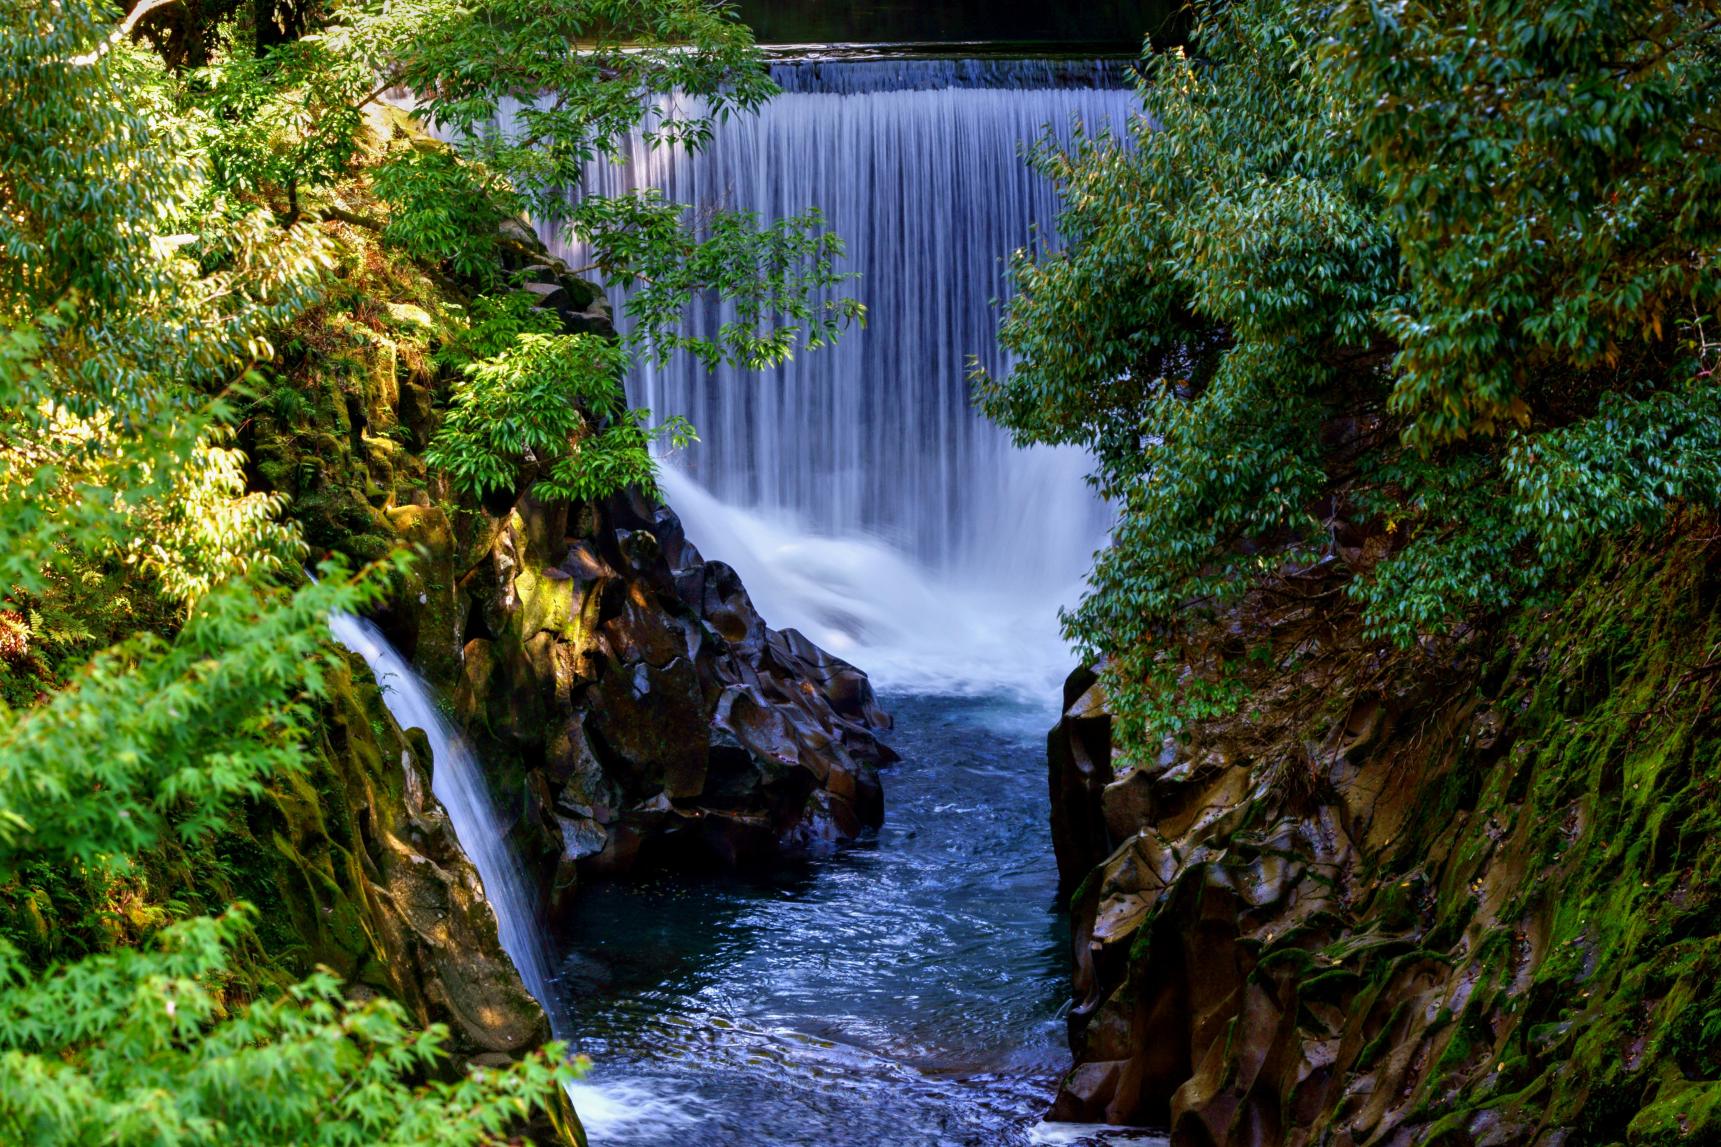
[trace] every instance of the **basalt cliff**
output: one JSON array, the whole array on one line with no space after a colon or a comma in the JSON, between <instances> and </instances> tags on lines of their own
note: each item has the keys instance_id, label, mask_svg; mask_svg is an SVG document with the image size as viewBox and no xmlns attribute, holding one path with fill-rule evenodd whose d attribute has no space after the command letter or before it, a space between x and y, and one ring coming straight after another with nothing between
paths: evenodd
<instances>
[{"instance_id":1,"label":"basalt cliff","mask_svg":"<svg viewBox=\"0 0 1721 1147\"><path fill-rule=\"evenodd\" d=\"M1169 1127L1173 1147L1662 1144L1721 1143L1721 742L1714 695L1721 678L1721 529L1695 516L1665 536L1614 548L1552 603L1403 658L1389 657L1342 624L1310 628L1310 609L1287 611L1279 642L1324 642L1306 672L1265 683L1237 717L1198 723L1151 759L1125 761L1114 750L1105 694L1094 673L1081 669L1066 684L1064 717L1048 737L1055 837L1073 925L1072 1069L1063 1082L1054 1116Z\"/></svg>"},{"instance_id":2,"label":"basalt cliff","mask_svg":"<svg viewBox=\"0 0 1721 1147\"><path fill-rule=\"evenodd\" d=\"M672 510L631 492L594 502L546 502L533 496L534 462L523 460L515 488L480 501L457 494L422 461L454 374L438 350L470 325L458 285L385 255L356 210L334 212L326 225L351 254L341 273L348 286L294 326L271 386L256 394L240 432L253 488L284 496L316 558L334 553L364 563L406 547L417 557L376 621L446 699L484 761L493 794L512 825L511 844L537 875L548 907L564 907L583 875L621 875L645 866L740 866L828 851L879 824L883 807L877 768L895 757L876 735L889 724L863 674L790 631L768 629L732 568L702 559ZM508 276L566 332L614 336L603 292L551 256L527 227L509 223L499 243ZM404 117L388 116L379 129L418 136ZM392 799L382 820L392 824L410 811ZM419 790L395 777L389 792ZM397 736L383 714L384 740Z\"/></svg>"}]
</instances>

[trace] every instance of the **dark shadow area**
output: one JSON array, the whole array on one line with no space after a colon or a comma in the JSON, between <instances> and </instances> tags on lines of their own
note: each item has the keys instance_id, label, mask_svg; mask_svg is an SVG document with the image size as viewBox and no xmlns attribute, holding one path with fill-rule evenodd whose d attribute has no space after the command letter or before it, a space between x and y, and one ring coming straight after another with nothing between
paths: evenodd
<instances>
[{"instance_id":1,"label":"dark shadow area","mask_svg":"<svg viewBox=\"0 0 1721 1147\"><path fill-rule=\"evenodd\" d=\"M864 0L858 3L822 3L817 0L740 0L739 12L763 44L1015 41L1080 46L1085 50L1135 52L1150 34L1156 43L1177 38L1183 4L1176 0L1107 0L1078 4L1046 3L1042 0L943 0L934 4L916 0Z\"/></svg>"}]
</instances>

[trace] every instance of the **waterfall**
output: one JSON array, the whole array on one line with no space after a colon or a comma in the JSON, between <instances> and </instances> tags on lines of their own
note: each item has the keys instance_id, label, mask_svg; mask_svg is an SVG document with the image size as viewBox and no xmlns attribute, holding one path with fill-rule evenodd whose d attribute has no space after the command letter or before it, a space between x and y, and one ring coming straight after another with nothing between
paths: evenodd
<instances>
[{"instance_id":1,"label":"waterfall","mask_svg":"<svg viewBox=\"0 0 1721 1147\"><path fill-rule=\"evenodd\" d=\"M547 992L551 964L534 904L531 885L505 839L507 825L491 801L479 760L441 713L430 690L374 624L351 615L336 614L328 621L337 643L360 655L371 669L388 708L402 729L417 727L424 731L433 753L432 791L447 811L458 841L478 872L498 925L500 942L517 969L525 986L554 1019L557 1010Z\"/></svg>"},{"instance_id":2,"label":"waterfall","mask_svg":"<svg viewBox=\"0 0 1721 1147\"><path fill-rule=\"evenodd\" d=\"M1069 668L1056 621L1057 605L1073 600L1108 525L1107 511L1086 486L1087 458L1073 450L1019 450L971 407L967 379L970 354L995 372L1006 366L996 342L996 298L1005 294L1004 258L1054 223L1056 191L1026 168L1021 152L1048 127L1067 140L1075 123L1120 125L1137 105L1117 66L1085 60L822 60L777 63L772 74L784 91L755 116L731 118L699 154L651 149L635 138L628 163L593 163L584 190L614 195L647 184L680 201L748 209L769 220L817 205L848 244L848 268L863 275L856 289L869 308L868 328L762 375L724 368L710 373L684 355L661 368L643 364L629 379L630 400L661 417L685 415L704 440L666 462L666 493L702 552L736 566L772 626L796 626L892 687L1045 690ZM712 333L725 316L716 305L697 305L688 319L694 331ZM584 253L546 232L545 242L578 267Z\"/></svg>"}]
</instances>

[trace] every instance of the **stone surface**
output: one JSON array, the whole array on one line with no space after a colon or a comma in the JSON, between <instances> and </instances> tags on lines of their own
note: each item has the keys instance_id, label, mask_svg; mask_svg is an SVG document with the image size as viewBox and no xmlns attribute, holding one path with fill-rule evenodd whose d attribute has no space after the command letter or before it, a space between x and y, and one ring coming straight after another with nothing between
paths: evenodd
<instances>
[{"instance_id":1,"label":"stone surface","mask_svg":"<svg viewBox=\"0 0 1721 1147\"><path fill-rule=\"evenodd\" d=\"M876 736L888 724L863 674L793 632L768 629L730 567L701 559L671 510L627 495L557 513L525 496L503 514L464 516L446 548L431 554L429 580L455 585L463 644L460 665L447 681L457 712L495 767L496 788L517 793L524 840L539 857L552 903L564 903L582 875L621 875L642 866L743 865L826 852L880 824L884 812L878 766L895 758ZM416 641L425 649L428 613L417 618Z\"/></svg>"},{"instance_id":2,"label":"stone surface","mask_svg":"<svg viewBox=\"0 0 1721 1147\"><path fill-rule=\"evenodd\" d=\"M272 856L254 870L273 873L274 895L265 903L269 932L297 937L299 971L326 964L350 980L384 990L411 1009L421 1024L447 1023L457 1052L518 1054L538 1047L549 1038L549 1024L500 945L495 919L480 882L430 784L428 747L416 730L404 735L388 713L363 664L354 660L355 669L335 674L308 773L282 775L252 814L251 833L270 844Z\"/></svg>"},{"instance_id":3,"label":"stone surface","mask_svg":"<svg viewBox=\"0 0 1721 1147\"><path fill-rule=\"evenodd\" d=\"M1383 1147L1710 1142L1720 1109L1721 1015L1721 802L1721 736L1712 699L1692 686L1710 680L1721 629L1721 577L1700 531L1600 561L1562 605L1382 667L1369 644L1340 624L1306 678L1264 683L1244 715L1198 721L1154 760L1112 764L1102 697L1087 669L1072 675L1048 752L1059 859L1073 894L1072 1067L1052 1109L1053 1118L1167 1127L1174 1147Z\"/></svg>"}]
</instances>

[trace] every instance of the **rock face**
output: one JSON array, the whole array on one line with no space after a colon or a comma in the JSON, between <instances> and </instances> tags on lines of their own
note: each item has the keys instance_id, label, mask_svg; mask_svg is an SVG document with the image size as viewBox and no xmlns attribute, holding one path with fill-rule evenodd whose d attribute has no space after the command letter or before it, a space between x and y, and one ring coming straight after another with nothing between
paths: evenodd
<instances>
[{"instance_id":1,"label":"rock face","mask_svg":"<svg viewBox=\"0 0 1721 1147\"><path fill-rule=\"evenodd\" d=\"M492 771L492 787L518 814L521 852L539 858L551 908L565 904L581 874L619 875L641 867L715 864L730 867L824 852L880 824L884 812L877 767L896 758L875 736L890 725L863 673L817 648L796 631L768 629L732 567L702 559L671 510L625 494L594 504L544 503L529 494L538 474L528 462L515 495L468 506L431 481L425 495L381 509L397 536L426 555L406 592L379 622L447 696ZM511 268L570 333L614 334L604 294L545 251L528 229L516 226L503 234Z\"/></svg>"},{"instance_id":2,"label":"rock face","mask_svg":"<svg viewBox=\"0 0 1721 1147\"><path fill-rule=\"evenodd\" d=\"M361 662L353 673L336 674L309 772L282 775L267 798L255 802L249 828L263 855L246 866L259 885L249 889L254 900L271 908L261 923L264 941L279 944L301 974L322 963L352 982L380 990L406 1005L422 1024L446 1022L461 1054L521 1053L541 1046L550 1036L546 1014L526 990L498 938L497 926L476 871L459 845L445 811L430 790L428 753L421 738L399 731Z\"/></svg>"},{"instance_id":3,"label":"rock face","mask_svg":"<svg viewBox=\"0 0 1721 1147\"><path fill-rule=\"evenodd\" d=\"M515 489L474 505L425 468L419 453L435 431L435 394L451 380L434 368L437 344L459 336L465 322L436 285L411 276L372 285L401 299L357 315L322 314L302 359L284 364L292 395L260 401L247 418L242 442L253 460L255 487L286 495L315 551L339 551L356 560L378 559L403 543L422 555L378 624L446 698L481 751L495 797L516 822L516 846L539 866L550 903L563 904L582 873L617 874L655 865L737 865L820 852L857 837L883 819L878 766L895 757L875 736L888 725L863 674L792 632L768 630L731 567L701 559L670 510L623 496L597 504L542 503L528 493L538 478L534 462L523 463ZM599 289L569 272L524 225L508 225L499 239L508 268L569 333L613 334L608 303Z\"/></svg>"},{"instance_id":4,"label":"rock face","mask_svg":"<svg viewBox=\"0 0 1721 1147\"><path fill-rule=\"evenodd\" d=\"M521 792L522 846L542 858L553 903L563 903L581 874L621 874L645 865L737 865L823 852L879 824L884 813L877 766L895 758L875 735L888 724L864 675L790 631L767 629L730 566L701 559L672 511L627 496L576 508L539 503L527 495L503 515L466 515L457 546L450 531L422 527L436 512L410 514L420 540L443 539L431 552L435 580L450 600L426 616L459 619L460 629L434 634L417 625L418 661L456 666L451 689L458 716L499 769L500 790ZM458 658L425 647L436 640L459 643Z\"/></svg>"},{"instance_id":5,"label":"rock face","mask_svg":"<svg viewBox=\"0 0 1721 1147\"><path fill-rule=\"evenodd\" d=\"M888 724L864 675L790 631L768 630L730 567L701 560L670 511L622 496L599 504L542 504L527 494L538 475L528 461L513 492L472 505L426 469L421 454L436 429L437 397L453 379L437 352L468 332L467 314L445 280L376 254L369 234L353 233L344 274L353 299L307 316L238 429L251 488L284 496L315 557L337 552L356 562L380 560L404 543L421 554L378 623L457 710L482 753L497 802L515 818L514 845L537 866L551 907L566 904L582 873L621 873L651 865L734 865L828 850L881 822L878 765L895 758L875 737ZM244 898L281 907L258 923L264 941L290 967L328 964L352 983L399 998L422 1022L447 1021L465 1055L515 1054L548 1039L548 1026L499 947L494 919L426 779L433 765L394 724L369 681L344 682L315 771L256 805L254 830L232 845ZM509 271L568 332L613 335L608 302L517 225L499 238ZM526 1130L540 1142L584 1142L570 1109Z\"/></svg>"},{"instance_id":6,"label":"rock face","mask_svg":"<svg viewBox=\"0 0 1721 1147\"><path fill-rule=\"evenodd\" d=\"M1701 539L1686 538L1604 558L1558 610L1526 614L1383 678L1360 657L1262 696L1249 716L1201 723L1150 761L1111 765L1103 694L1089 671L1074 674L1049 747L1059 860L1073 893L1075 1065L1063 1082L1053 1117L1169 1127L1174 1147L1721 1143L1721 734L1716 725L1714 652L1721 637L1721 574ZM1294 720L1312 697L1321 702L1314 720Z\"/></svg>"}]
</instances>

